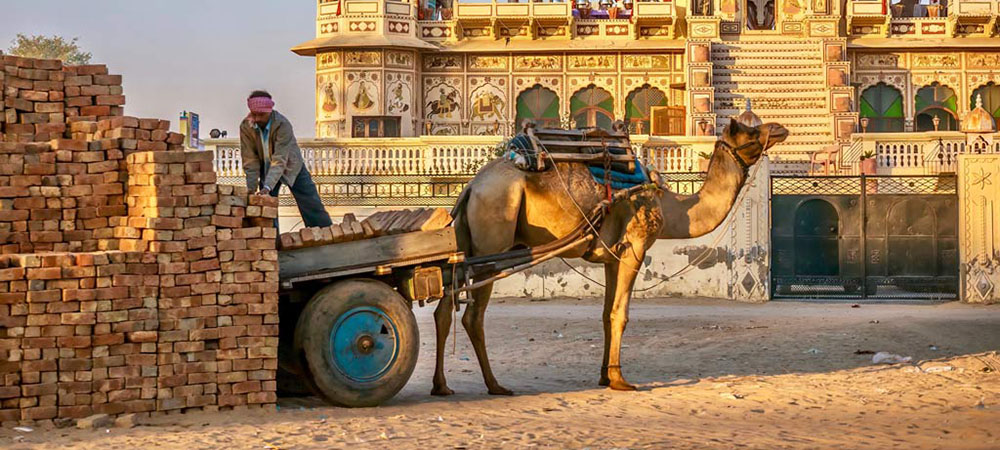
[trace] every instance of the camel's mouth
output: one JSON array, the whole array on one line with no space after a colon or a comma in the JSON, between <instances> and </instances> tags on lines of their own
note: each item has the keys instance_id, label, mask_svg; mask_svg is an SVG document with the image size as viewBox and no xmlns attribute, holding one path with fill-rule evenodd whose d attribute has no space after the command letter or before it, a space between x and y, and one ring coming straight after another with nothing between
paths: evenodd
<instances>
[{"instance_id":1,"label":"camel's mouth","mask_svg":"<svg viewBox=\"0 0 1000 450\"><path fill-rule=\"evenodd\" d=\"M779 125L774 124L769 128L766 139L769 143L768 148L772 147L773 145L784 141L789 135L789 130L784 127Z\"/></svg>"}]
</instances>

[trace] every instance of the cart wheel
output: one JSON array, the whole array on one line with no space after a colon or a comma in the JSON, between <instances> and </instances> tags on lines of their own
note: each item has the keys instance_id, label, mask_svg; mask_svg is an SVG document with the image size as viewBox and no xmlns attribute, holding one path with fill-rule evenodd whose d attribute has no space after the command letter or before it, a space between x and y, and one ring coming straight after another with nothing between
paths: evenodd
<instances>
[{"instance_id":1,"label":"cart wheel","mask_svg":"<svg viewBox=\"0 0 1000 450\"><path fill-rule=\"evenodd\" d=\"M334 283L320 290L309 302L301 314L295 331L296 346L300 348L313 382L323 396L334 404L350 407L375 406L392 397L405 385L414 370L419 350L419 337L415 318L405 300L386 284L374 280L356 279Z\"/></svg>"}]
</instances>

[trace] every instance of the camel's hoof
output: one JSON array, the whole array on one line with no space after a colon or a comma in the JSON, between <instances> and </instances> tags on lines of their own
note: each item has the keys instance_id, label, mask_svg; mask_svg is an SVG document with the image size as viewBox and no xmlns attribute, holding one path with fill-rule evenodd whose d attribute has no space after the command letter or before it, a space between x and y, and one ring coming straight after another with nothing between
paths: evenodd
<instances>
[{"instance_id":1,"label":"camel's hoof","mask_svg":"<svg viewBox=\"0 0 1000 450\"><path fill-rule=\"evenodd\" d=\"M493 388L488 388L488 393L491 395L501 395L512 396L514 392L501 386L497 386Z\"/></svg>"},{"instance_id":2,"label":"camel's hoof","mask_svg":"<svg viewBox=\"0 0 1000 450\"><path fill-rule=\"evenodd\" d=\"M627 391L633 391L637 390L636 386L632 385L623 380L614 380L608 385L612 390Z\"/></svg>"},{"instance_id":3,"label":"camel's hoof","mask_svg":"<svg viewBox=\"0 0 1000 450\"><path fill-rule=\"evenodd\" d=\"M605 377L601 377L599 381L599 386L605 386L605 387L610 385L610 380L608 377L604 376Z\"/></svg>"},{"instance_id":4,"label":"camel's hoof","mask_svg":"<svg viewBox=\"0 0 1000 450\"><path fill-rule=\"evenodd\" d=\"M440 387L436 387L432 388L431 395L438 396L446 396L454 394L454 391L446 386Z\"/></svg>"}]
</instances>

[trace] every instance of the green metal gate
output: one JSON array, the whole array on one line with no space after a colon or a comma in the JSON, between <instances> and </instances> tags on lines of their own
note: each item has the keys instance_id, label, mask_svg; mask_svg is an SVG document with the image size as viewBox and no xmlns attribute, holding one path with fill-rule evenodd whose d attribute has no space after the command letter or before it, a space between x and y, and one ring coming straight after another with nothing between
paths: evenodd
<instances>
[{"instance_id":1,"label":"green metal gate","mask_svg":"<svg viewBox=\"0 0 1000 450\"><path fill-rule=\"evenodd\" d=\"M958 216L957 184L954 176L936 176L786 177L771 177L772 294L774 298L945 300L957 298L959 286L957 234Z\"/></svg>"}]
</instances>

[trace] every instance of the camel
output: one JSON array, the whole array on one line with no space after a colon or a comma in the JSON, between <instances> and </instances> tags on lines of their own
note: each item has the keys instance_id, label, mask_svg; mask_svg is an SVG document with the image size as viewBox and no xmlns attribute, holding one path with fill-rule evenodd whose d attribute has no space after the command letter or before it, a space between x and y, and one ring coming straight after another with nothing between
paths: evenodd
<instances>
[{"instance_id":1,"label":"camel","mask_svg":"<svg viewBox=\"0 0 1000 450\"><path fill-rule=\"evenodd\" d=\"M716 143L703 188L694 195L682 195L660 189L636 191L628 200L613 204L598 229L598 238L569 249L560 256L604 264L606 285L603 314L604 348L599 384L615 390L636 390L635 386L626 381L621 372L621 339L626 326L632 288L646 252L657 239L683 239L705 235L720 225L728 214L748 176L748 168L756 163L767 148L784 140L789 132L775 122L749 128L733 119ZM538 246L567 235L584 219L584 211L591 211L606 197L605 186L595 183L585 164L557 163L554 168L543 172L527 172L516 169L511 162L501 158L487 163L461 193L453 211L459 248L469 256L496 254L520 246ZM483 319L492 293L491 283L471 291L472 298L461 320L474 348L489 395L512 395L511 391L500 385L492 372L487 354ZM440 301L434 313L436 328L436 364L431 395L450 395L443 369L444 352L454 309L453 299L449 297Z\"/></svg>"}]
</instances>

